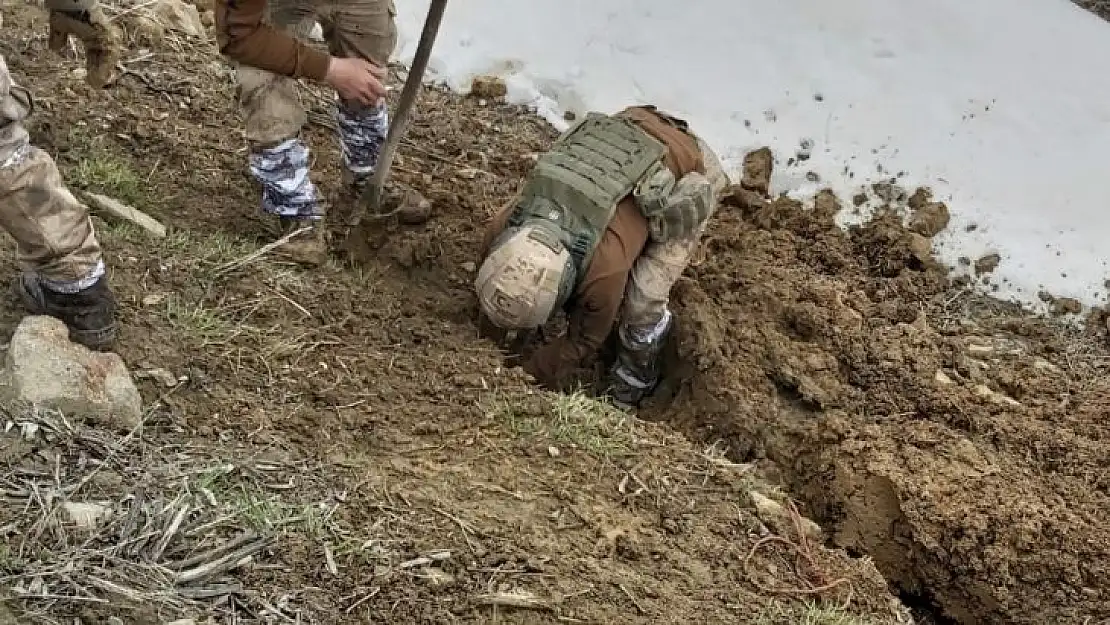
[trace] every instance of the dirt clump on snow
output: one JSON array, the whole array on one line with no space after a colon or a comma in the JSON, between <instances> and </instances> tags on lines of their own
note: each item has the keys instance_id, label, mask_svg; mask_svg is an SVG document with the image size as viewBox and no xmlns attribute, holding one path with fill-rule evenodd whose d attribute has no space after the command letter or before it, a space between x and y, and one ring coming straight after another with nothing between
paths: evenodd
<instances>
[{"instance_id":1,"label":"dirt clump on snow","mask_svg":"<svg viewBox=\"0 0 1110 625\"><path fill-rule=\"evenodd\" d=\"M983 256L976 260L974 264L974 268L976 275L980 275L992 273L997 268L1001 261L1001 256L996 253L992 253Z\"/></svg>"},{"instance_id":2,"label":"dirt clump on snow","mask_svg":"<svg viewBox=\"0 0 1110 625\"><path fill-rule=\"evenodd\" d=\"M936 207L927 223L882 210L867 222L844 230L835 224L831 193L808 205L784 198L758 204L735 192L731 207L720 210L706 236L703 251L677 287L673 300L679 324L666 391L653 411L698 438L728 441L734 458L773 466L839 547L870 555L884 574L904 592L959 623L1102 623L1110 614L1110 538L1104 530L1110 502L1110 432L1106 350L1086 336L950 284L943 268L931 257L928 237L948 215ZM935 205L920 196L915 202L924 209Z\"/></svg>"},{"instance_id":3,"label":"dirt clump on snow","mask_svg":"<svg viewBox=\"0 0 1110 625\"><path fill-rule=\"evenodd\" d=\"M774 163L772 151L768 148L761 148L746 155L743 161L742 177L740 185L744 189L756 192L764 196L768 195Z\"/></svg>"}]
</instances>

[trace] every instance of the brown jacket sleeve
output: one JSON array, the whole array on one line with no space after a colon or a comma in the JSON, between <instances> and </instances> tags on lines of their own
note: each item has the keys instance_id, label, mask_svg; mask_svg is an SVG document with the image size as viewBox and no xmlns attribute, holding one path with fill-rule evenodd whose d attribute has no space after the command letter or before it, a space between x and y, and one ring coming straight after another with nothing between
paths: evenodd
<instances>
[{"instance_id":1,"label":"brown jacket sleeve","mask_svg":"<svg viewBox=\"0 0 1110 625\"><path fill-rule=\"evenodd\" d=\"M218 42L221 53L240 63L290 77L322 80L326 77L331 57L262 21L268 0L218 0L215 4Z\"/></svg>"},{"instance_id":2,"label":"brown jacket sleeve","mask_svg":"<svg viewBox=\"0 0 1110 625\"><path fill-rule=\"evenodd\" d=\"M586 359L599 350L608 336L619 313L628 277L632 267L647 241L648 233L646 220L630 199L625 199L619 206L595 252L585 277L581 279L569 315L567 333L536 351L525 365L525 370L546 386L555 387Z\"/></svg>"}]
</instances>

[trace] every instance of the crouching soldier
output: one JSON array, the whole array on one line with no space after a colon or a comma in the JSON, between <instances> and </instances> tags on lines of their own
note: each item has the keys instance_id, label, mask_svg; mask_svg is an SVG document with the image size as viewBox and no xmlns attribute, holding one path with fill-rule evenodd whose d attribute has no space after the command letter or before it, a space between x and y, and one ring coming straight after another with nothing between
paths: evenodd
<instances>
[{"instance_id":1,"label":"crouching soldier","mask_svg":"<svg viewBox=\"0 0 1110 625\"><path fill-rule=\"evenodd\" d=\"M107 283L102 253L87 211L66 188L50 155L31 144L23 124L34 108L30 94L13 82L4 59L0 55L0 226L15 239L22 271L13 284L14 291L31 314L53 316L67 324L72 339L94 349L109 349L116 338L116 300Z\"/></svg>"},{"instance_id":2,"label":"crouching soldier","mask_svg":"<svg viewBox=\"0 0 1110 625\"><path fill-rule=\"evenodd\" d=\"M670 290L686 267L728 181L715 154L680 120L648 106L632 107L612 116L592 113L561 136L550 151L540 157L518 197L491 220L482 248L482 260L475 283L483 326L504 331L532 331L546 324L560 308L567 312L567 333L536 349L524 362L524 369L545 386L556 387L605 343L617 320L618 355L608 374L609 394L618 403L633 407L654 390L659 378L659 357L674 320L668 306Z\"/></svg>"}]
</instances>

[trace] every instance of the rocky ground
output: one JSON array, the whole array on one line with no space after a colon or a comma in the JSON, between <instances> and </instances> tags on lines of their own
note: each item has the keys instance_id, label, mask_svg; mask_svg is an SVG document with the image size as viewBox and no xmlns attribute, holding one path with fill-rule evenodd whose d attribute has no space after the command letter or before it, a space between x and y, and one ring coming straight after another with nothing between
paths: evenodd
<instances>
[{"instance_id":1,"label":"rocky ground","mask_svg":"<svg viewBox=\"0 0 1110 625\"><path fill-rule=\"evenodd\" d=\"M640 421L584 395L538 393L475 332L470 284L482 220L509 197L553 132L527 111L493 101L427 90L396 164L393 184L431 199L434 219L424 226L376 224L374 254L356 265L338 259L309 272L255 252L275 234L257 213L230 73L206 33L210 15L178 6L161 17L191 34L158 29L145 10L112 10L133 38L120 82L107 91L90 91L81 80L78 62L45 51L45 15L36 7L5 5L2 51L13 71L39 98L32 138L52 153L75 190L104 194L142 210L167 226L164 236L98 211L97 221L124 310L120 352L144 399L136 423L10 406L0 451L0 617L46 623L404 622L877 624L911 621L897 594L927 623L1110 623L1107 450L1105 340L977 295L967 283L989 278L990 259L969 260L968 278L952 281L931 258L928 238L944 227L946 209L915 190L878 186L861 202L887 204L891 212L847 232L830 220L841 201L827 194L807 206L761 193L775 155L757 153L675 293L680 328L671 350L666 387ZM318 182L331 192L339 177L327 98L306 90ZM16 333L7 351L10 372L24 353L27 333ZM13 334L20 311L2 304L0 322Z\"/></svg>"}]
</instances>

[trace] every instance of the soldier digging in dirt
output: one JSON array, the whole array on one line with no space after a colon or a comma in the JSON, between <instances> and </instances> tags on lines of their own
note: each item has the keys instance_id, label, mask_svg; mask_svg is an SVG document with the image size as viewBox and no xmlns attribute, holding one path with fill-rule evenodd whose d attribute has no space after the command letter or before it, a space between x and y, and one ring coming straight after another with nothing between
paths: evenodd
<instances>
[{"instance_id":1,"label":"soldier digging in dirt","mask_svg":"<svg viewBox=\"0 0 1110 625\"><path fill-rule=\"evenodd\" d=\"M220 51L238 63L237 74L240 101L245 110L250 169L262 187L262 209L278 217L286 234L312 224L317 227L285 244L280 250L299 263L318 264L326 260L326 236L320 224L327 211L309 175L309 151L298 135L307 118L298 98L294 78L306 78L328 83L339 93L336 122L342 153L343 189L330 217L335 218L336 208L350 209L374 171L389 124L384 83L388 59L396 44L395 8L391 0L218 0L216 14ZM305 42L318 19L322 22L330 54L315 49Z\"/></svg>"},{"instance_id":2,"label":"soldier digging in dirt","mask_svg":"<svg viewBox=\"0 0 1110 625\"><path fill-rule=\"evenodd\" d=\"M30 93L13 82L4 58L0 55L0 224L16 241L22 272L13 283L13 289L31 314L44 314L58 318L67 325L73 340L94 349L109 349L116 334L115 312L116 303L105 276L105 264L87 211L66 188L50 155L31 144L23 124L34 108ZM56 20L52 13L51 28L65 28L69 20L87 23L85 18L71 16ZM90 67L89 81L103 85L105 76Z\"/></svg>"},{"instance_id":3,"label":"soldier digging in dirt","mask_svg":"<svg viewBox=\"0 0 1110 625\"><path fill-rule=\"evenodd\" d=\"M716 155L682 121L648 106L632 107L612 116L592 113L561 136L550 151L541 156L518 197L490 222L482 248L482 263L475 283L484 329L533 330L547 323L559 308L566 309L569 324L566 334L536 349L523 365L543 385L555 388L586 359L599 351L620 316L617 332L618 356L609 372L609 393L617 403L635 406L658 384L660 349L673 324L668 305L670 289L683 272L728 181Z\"/></svg>"}]
</instances>

